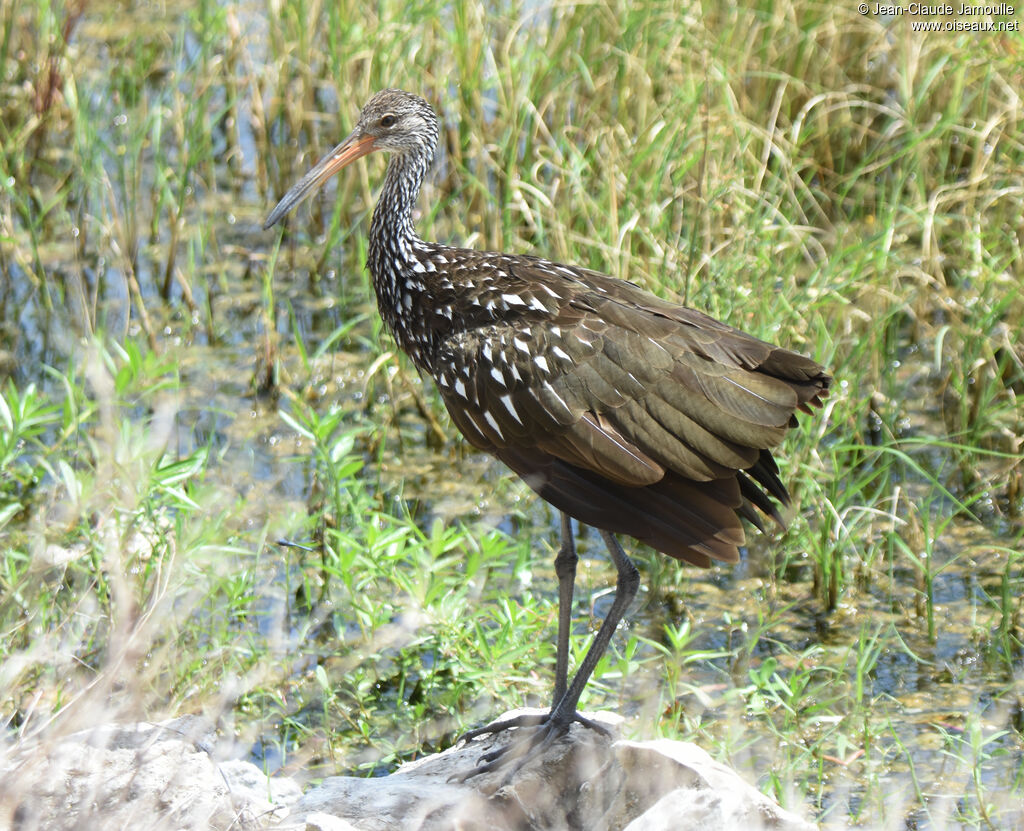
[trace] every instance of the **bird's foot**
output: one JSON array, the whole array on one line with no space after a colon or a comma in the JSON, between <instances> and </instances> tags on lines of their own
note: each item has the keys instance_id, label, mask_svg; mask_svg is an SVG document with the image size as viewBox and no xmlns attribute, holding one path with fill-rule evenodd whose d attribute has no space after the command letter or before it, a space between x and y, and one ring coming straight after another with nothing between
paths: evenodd
<instances>
[{"instance_id":1,"label":"bird's foot","mask_svg":"<svg viewBox=\"0 0 1024 831\"><path fill-rule=\"evenodd\" d=\"M522 713L511 718L493 722L487 725L468 731L457 739L456 744L462 743L467 744L480 736L491 735L514 728L533 727L543 726L552 722L553 710L542 713ZM611 736L610 732L606 727L595 721L584 716L578 712L573 711L568 718L561 718L555 717L554 723L563 734L573 722L579 723L605 736Z\"/></svg>"},{"instance_id":2,"label":"bird's foot","mask_svg":"<svg viewBox=\"0 0 1024 831\"><path fill-rule=\"evenodd\" d=\"M507 744L489 751L481 755L475 768L456 778L462 782L479 775L504 770L503 784L509 782L531 759L540 757L551 744L566 734L573 723L579 723L606 737L610 737L611 733L605 726L585 717L574 710L562 715L556 708L549 713L522 714L472 730L460 737L459 742L467 743L479 737L516 729Z\"/></svg>"}]
</instances>

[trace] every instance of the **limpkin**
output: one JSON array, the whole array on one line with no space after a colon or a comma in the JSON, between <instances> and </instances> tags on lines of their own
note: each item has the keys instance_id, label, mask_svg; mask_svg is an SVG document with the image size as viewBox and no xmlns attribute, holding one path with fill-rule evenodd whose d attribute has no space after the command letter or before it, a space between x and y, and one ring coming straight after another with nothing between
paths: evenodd
<instances>
[{"instance_id":1,"label":"limpkin","mask_svg":"<svg viewBox=\"0 0 1024 831\"><path fill-rule=\"evenodd\" d=\"M576 721L605 732L576 711L581 693L637 591L640 575L614 535L628 535L676 559L707 568L713 561L736 562L744 539L741 517L764 531L759 512L783 525L777 506L789 500L770 451L796 422L795 412L821 403L832 381L819 364L797 353L768 344L694 310L662 300L628 281L535 257L456 248L422 240L414 229L411 212L439 139L439 120L424 98L390 88L374 95L362 110L354 130L291 189L270 213L264 227L269 229L339 169L374 151L391 152L385 180L369 229L368 263L381 315L395 339L420 371L433 377L453 422L472 445L497 457L561 513L561 544L554 562L559 588L559 612L553 701L547 715L495 723L466 734L464 740L512 727L529 727L514 753L484 753L479 770L492 770L552 742ZM568 683L568 646L577 557L570 518L598 529L618 573L614 601L572 681Z\"/></svg>"}]
</instances>

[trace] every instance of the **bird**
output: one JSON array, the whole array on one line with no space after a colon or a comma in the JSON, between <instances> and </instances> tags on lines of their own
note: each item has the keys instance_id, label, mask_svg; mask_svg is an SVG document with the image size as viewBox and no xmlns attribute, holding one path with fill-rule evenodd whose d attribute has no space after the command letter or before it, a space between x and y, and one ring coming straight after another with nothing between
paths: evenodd
<instances>
[{"instance_id":1,"label":"bird","mask_svg":"<svg viewBox=\"0 0 1024 831\"><path fill-rule=\"evenodd\" d=\"M577 712L583 690L639 589L640 574L617 537L628 536L680 561L700 567L737 562L745 540L743 519L764 533L764 516L784 528L781 510L790 500L772 453L802 412L810 413L827 396L832 377L813 359L761 340L688 307L660 298L629 281L535 256L473 250L422 240L414 228L413 209L438 145L441 122L425 98L396 88L375 93L361 110L355 128L280 199L263 224L268 230L342 168L373 152L391 154L369 230L367 263L381 316L393 338L422 374L432 377L453 423L472 446L499 459L560 514L560 544L554 559L559 601L553 692L549 711L497 721L463 734L462 742L518 727L509 744L481 755L474 772L517 770L566 733L575 721L606 735L606 728ZM614 599L571 681L568 676L570 627L578 557L571 519L598 530L617 573Z\"/></svg>"}]
</instances>

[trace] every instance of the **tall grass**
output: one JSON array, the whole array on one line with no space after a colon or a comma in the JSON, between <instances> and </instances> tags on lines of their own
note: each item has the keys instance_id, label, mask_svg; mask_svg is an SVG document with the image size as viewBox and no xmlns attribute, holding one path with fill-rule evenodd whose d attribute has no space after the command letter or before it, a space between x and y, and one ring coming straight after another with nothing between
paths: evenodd
<instances>
[{"instance_id":1,"label":"tall grass","mask_svg":"<svg viewBox=\"0 0 1024 831\"><path fill-rule=\"evenodd\" d=\"M641 551L647 591L597 672L584 704L622 709L630 733L695 738L778 797L829 823L882 827L1010 827L1021 820L1022 511L1024 206L1020 34L913 34L906 19L883 20L808 1L693 8L659 0L548 5L318 2L162 4L32 2L0 6L0 375L0 704L10 752L92 722L198 711L225 718L268 766L317 776L338 771L378 772L441 746L506 705L546 702L554 612L550 517L516 484L460 443L437 402L381 333L364 268L366 222L384 166L372 158L340 178L278 237L259 231L268 206L346 131L371 92L392 85L424 93L443 116L442 148L420 202L423 236L480 248L542 254L622 276L820 360L837 376L825 410L804 419L778 455L794 500L787 532L768 543L755 538L739 570L698 574ZM575 649L584 650L611 575L585 544Z\"/></svg>"}]
</instances>

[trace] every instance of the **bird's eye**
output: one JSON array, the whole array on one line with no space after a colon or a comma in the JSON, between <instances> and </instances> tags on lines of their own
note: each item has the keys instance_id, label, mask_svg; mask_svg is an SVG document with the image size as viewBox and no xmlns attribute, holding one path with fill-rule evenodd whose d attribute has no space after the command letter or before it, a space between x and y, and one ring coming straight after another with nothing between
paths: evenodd
<instances>
[{"instance_id":1,"label":"bird's eye","mask_svg":"<svg viewBox=\"0 0 1024 831\"><path fill-rule=\"evenodd\" d=\"M380 122L380 126L386 128L390 128L394 126L397 120L395 116L390 114L388 114L381 117Z\"/></svg>"}]
</instances>

